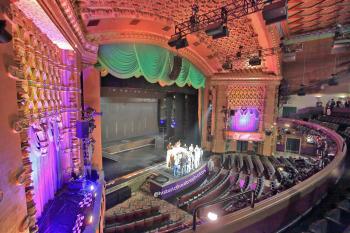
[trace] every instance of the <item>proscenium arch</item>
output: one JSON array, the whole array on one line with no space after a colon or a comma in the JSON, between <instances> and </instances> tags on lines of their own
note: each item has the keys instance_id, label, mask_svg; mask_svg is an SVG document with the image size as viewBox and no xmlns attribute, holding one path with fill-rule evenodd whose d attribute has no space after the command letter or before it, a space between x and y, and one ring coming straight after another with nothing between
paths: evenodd
<instances>
[{"instance_id":1,"label":"proscenium arch","mask_svg":"<svg viewBox=\"0 0 350 233\"><path fill-rule=\"evenodd\" d=\"M90 40L99 44L130 43L137 42L135 43L153 44L167 49L187 59L193 64L207 77L209 77L216 73L222 72L221 62L218 58L219 54L216 56L210 48L210 44L202 43L197 44L200 39L195 33L186 36L189 43L189 47L177 50L173 48L169 47L167 43L174 31L174 23L166 19L161 17L156 20L154 16L136 18L131 15L119 15L114 18L100 18L99 26L87 28L87 35ZM269 26L269 31L262 17L261 12L259 12L248 16L254 30L258 37L259 46L264 49L274 47L279 44L279 39L270 33L273 26ZM278 55L263 58L265 67L263 71L279 74L280 72ZM139 22L135 25L131 25L132 20L136 20ZM162 30L166 27L168 27L167 31Z\"/></svg>"}]
</instances>

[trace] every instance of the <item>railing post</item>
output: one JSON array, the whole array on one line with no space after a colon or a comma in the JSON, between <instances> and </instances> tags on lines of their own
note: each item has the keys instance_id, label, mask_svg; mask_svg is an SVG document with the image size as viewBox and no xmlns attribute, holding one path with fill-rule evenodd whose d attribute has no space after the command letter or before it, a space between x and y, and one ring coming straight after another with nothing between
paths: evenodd
<instances>
[{"instance_id":1,"label":"railing post","mask_svg":"<svg viewBox=\"0 0 350 233\"><path fill-rule=\"evenodd\" d=\"M197 208L195 208L193 212L193 221L192 230L195 231L196 231L196 220L197 212Z\"/></svg>"},{"instance_id":2,"label":"railing post","mask_svg":"<svg viewBox=\"0 0 350 233\"><path fill-rule=\"evenodd\" d=\"M254 190L251 190L251 208L254 208L255 202L255 194Z\"/></svg>"}]
</instances>

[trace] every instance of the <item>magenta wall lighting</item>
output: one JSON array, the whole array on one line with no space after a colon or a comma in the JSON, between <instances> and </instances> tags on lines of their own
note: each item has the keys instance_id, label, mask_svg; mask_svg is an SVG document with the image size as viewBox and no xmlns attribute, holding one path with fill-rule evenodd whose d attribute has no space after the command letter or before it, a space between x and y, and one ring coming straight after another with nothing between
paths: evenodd
<instances>
[{"instance_id":1,"label":"magenta wall lighting","mask_svg":"<svg viewBox=\"0 0 350 233\"><path fill-rule=\"evenodd\" d=\"M240 132L257 132L259 128L259 111L255 108L242 108L234 111L234 114L230 116L230 129L231 131Z\"/></svg>"}]
</instances>

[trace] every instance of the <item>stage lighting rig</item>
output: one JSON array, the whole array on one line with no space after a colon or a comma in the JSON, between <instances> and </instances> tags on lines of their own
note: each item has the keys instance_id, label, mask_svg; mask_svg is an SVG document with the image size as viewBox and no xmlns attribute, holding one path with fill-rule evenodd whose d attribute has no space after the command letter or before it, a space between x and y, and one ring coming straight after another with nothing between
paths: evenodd
<instances>
[{"instance_id":1,"label":"stage lighting rig","mask_svg":"<svg viewBox=\"0 0 350 233\"><path fill-rule=\"evenodd\" d=\"M184 48L188 46L188 42L186 38L187 37L182 37L181 34L176 34L172 36L168 42L168 45L171 47L176 47L176 49L179 49Z\"/></svg>"},{"instance_id":2,"label":"stage lighting rig","mask_svg":"<svg viewBox=\"0 0 350 233\"><path fill-rule=\"evenodd\" d=\"M189 34L202 30L204 30L215 39L227 36L229 31L227 27L227 22L230 16L234 19L239 19L248 15L259 11L263 11L264 15L264 19L267 24L275 23L287 19L287 0L242 0L240 1L233 1L230 3L221 7L200 15L198 15L198 6L196 5L192 6L192 15L188 20L181 23L175 25L175 31L174 35L180 35L184 37ZM213 33L214 26L216 26L216 30L217 34Z\"/></svg>"}]
</instances>

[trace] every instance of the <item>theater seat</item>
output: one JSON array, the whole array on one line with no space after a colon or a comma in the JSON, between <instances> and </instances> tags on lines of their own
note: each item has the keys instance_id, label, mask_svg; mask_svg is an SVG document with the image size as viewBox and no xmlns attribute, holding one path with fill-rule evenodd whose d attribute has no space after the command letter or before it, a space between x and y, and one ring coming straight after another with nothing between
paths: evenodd
<instances>
[{"instance_id":1,"label":"theater seat","mask_svg":"<svg viewBox=\"0 0 350 233\"><path fill-rule=\"evenodd\" d=\"M348 200L344 200L340 202L337 204L337 206L338 208L350 213L350 201Z\"/></svg>"},{"instance_id":2,"label":"theater seat","mask_svg":"<svg viewBox=\"0 0 350 233\"><path fill-rule=\"evenodd\" d=\"M350 225L342 232L345 233L350 233Z\"/></svg>"},{"instance_id":3,"label":"theater seat","mask_svg":"<svg viewBox=\"0 0 350 233\"><path fill-rule=\"evenodd\" d=\"M104 229L104 233L116 233L116 229L113 225L113 227L109 227Z\"/></svg>"},{"instance_id":4,"label":"theater seat","mask_svg":"<svg viewBox=\"0 0 350 233\"><path fill-rule=\"evenodd\" d=\"M310 225L308 231L310 231L312 233L334 233L339 232L339 233L343 232L344 228L344 226L342 226L331 221L324 219L322 219L315 222Z\"/></svg>"},{"instance_id":5,"label":"theater seat","mask_svg":"<svg viewBox=\"0 0 350 233\"><path fill-rule=\"evenodd\" d=\"M345 226L349 224L350 224L350 213L345 211L341 209L336 208L331 210L325 214L325 218L336 223L341 224Z\"/></svg>"}]
</instances>

